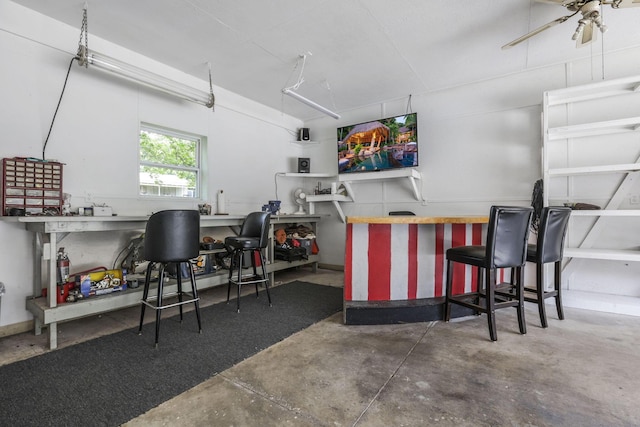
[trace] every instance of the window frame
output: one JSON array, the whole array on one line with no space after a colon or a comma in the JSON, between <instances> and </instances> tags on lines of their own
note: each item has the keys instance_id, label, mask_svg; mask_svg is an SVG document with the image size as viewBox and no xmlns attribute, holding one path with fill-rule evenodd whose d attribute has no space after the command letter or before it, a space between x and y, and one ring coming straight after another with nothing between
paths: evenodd
<instances>
[{"instance_id":1,"label":"window frame","mask_svg":"<svg viewBox=\"0 0 640 427\"><path fill-rule=\"evenodd\" d=\"M149 199L194 201L193 200L201 201L206 193L205 182L206 184L206 166L202 160L206 157L206 136L190 132L173 129L158 125L142 122L141 121L137 137L138 143L138 158L137 191L138 197ZM195 154L196 167L151 162L142 160L141 145L141 135L143 131L194 142L196 143ZM178 171L183 171L194 172L196 176L196 182L193 196L184 196L153 194L142 194L141 189L142 185L140 177L140 170L143 166L158 167Z\"/></svg>"}]
</instances>

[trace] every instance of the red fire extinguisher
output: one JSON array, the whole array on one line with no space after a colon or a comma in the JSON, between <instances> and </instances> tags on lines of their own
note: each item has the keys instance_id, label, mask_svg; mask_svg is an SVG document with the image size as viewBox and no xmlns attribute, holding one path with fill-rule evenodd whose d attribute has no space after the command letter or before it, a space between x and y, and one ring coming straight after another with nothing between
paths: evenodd
<instances>
[{"instance_id":1,"label":"red fire extinguisher","mask_svg":"<svg viewBox=\"0 0 640 427\"><path fill-rule=\"evenodd\" d=\"M69 279L70 271L70 262L67 253L64 252L64 248L62 247L58 249L57 258L57 284L62 285L66 283Z\"/></svg>"}]
</instances>

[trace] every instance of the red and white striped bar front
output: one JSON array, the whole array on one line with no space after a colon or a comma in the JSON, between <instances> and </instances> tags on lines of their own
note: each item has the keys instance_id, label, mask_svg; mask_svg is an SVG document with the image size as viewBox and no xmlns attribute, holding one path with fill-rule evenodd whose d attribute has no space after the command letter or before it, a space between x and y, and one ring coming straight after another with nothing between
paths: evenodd
<instances>
[{"instance_id":1,"label":"red and white striped bar front","mask_svg":"<svg viewBox=\"0 0 640 427\"><path fill-rule=\"evenodd\" d=\"M344 318L345 324L378 324L436 320L442 318L442 309L446 280L446 250L455 246L485 244L487 216L422 217L416 216L391 216L387 217L347 217L345 257ZM458 294L477 290L477 279L470 266L455 263L453 293Z\"/></svg>"}]
</instances>

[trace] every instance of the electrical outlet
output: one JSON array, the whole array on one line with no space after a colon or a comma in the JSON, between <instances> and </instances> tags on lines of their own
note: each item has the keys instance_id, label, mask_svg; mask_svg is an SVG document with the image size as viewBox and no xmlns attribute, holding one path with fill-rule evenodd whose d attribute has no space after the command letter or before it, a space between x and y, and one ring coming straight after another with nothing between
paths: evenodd
<instances>
[{"instance_id":1,"label":"electrical outlet","mask_svg":"<svg viewBox=\"0 0 640 427\"><path fill-rule=\"evenodd\" d=\"M639 204L640 202L640 196L638 195L634 195L630 197L629 202L631 204Z\"/></svg>"}]
</instances>

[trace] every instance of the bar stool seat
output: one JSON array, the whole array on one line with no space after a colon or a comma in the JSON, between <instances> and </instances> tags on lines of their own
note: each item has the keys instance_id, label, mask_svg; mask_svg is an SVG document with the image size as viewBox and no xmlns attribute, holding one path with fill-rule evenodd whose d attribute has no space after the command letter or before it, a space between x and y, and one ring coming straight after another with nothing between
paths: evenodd
<instances>
[{"instance_id":1,"label":"bar stool seat","mask_svg":"<svg viewBox=\"0 0 640 427\"><path fill-rule=\"evenodd\" d=\"M237 312L240 313L240 297L242 285L255 285L256 297L260 296L258 286L263 283L266 290L269 306L272 306L269 288L269 278L266 272L266 259L262 250L267 247L269 239L269 235L270 212L252 212L247 216L243 222L239 235L225 238L225 245L231 253L231 264L229 269L228 284L227 303L229 303L232 284L237 287ZM250 255L252 270L252 274L243 275L243 270L245 263L245 254ZM262 275L258 275L257 268L258 261L260 264ZM234 271L236 274L234 278Z\"/></svg>"},{"instance_id":2,"label":"bar stool seat","mask_svg":"<svg viewBox=\"0 0 640 427\"><path fill-rule=\"evenodd\" d=\"M141 303L141 312L138 332L142 335L142 329L146 306L156 311L155 347L158 347L161 312L166 309L179 306L180 320L183 321L183 305L194 303L199 332L202 333L199 299L194 272L190 260L196 258L199 254L199 243L200 219L198 210L164 210L153 214L148 220L144 236L144 259L149 262L146 270L144 288ZM165 293L164 288L167 271L167 267L174 267L176 271L177 293ZM149 294L152 272L157 264L159 266L157 295L151 298ZM186 270L189 274L192 293L183 292L181 264L186 264ZM165 299L177 295L178 302L166 303ZM189 299L184 299L185 294Z\"/></svg>"}]
</instances>

